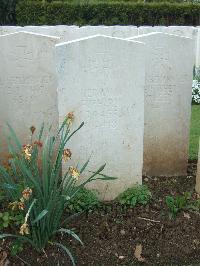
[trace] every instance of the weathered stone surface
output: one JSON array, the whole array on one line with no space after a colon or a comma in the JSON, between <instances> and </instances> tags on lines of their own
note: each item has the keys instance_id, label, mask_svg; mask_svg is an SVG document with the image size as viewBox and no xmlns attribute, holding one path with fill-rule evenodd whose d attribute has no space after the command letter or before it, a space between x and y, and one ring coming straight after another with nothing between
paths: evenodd
<instances>
[{"instance_id":1,"label":"weathered stone surface","mask_svg":"<svg viewBox=\"0 0 200 266\"><path fill-rule=\"evenodd\" d=\"M54 53L55 45L59 38L52 38L40 35L21 32L12 34L0 36L0 56L1 60L0 65L0 132L1 137L3 136L2 129L5 125L6 121L10 123L23 143L26 143L30 141L30 133L29 128L33 125L38 129L40 128L43 121L48 128L53 123L53 129L58 128L58 117L57 102L56 83L55 70ZM4 141L4 149L5 147L5 139Z\"/></svg>"},{"instance_id":2,"label":"weathered stone surface","mask_svg":"<svg viewBox=\"0 0 200 266\"><path fill-rule=\"evenodd\" d=\"M153 26L155 27L149 26L140 26L142 27L138 27L138 33L139 35L146 34L154 32L160 32L165 33L172 34L184 37L188 37L196 40L197 36L197 27L187 26L168 26L170 27L162 26Z\"/></svg>"},{"instance_id":3,"label":"weathered stone surface","mask_svg":"<svg viewBox=\"0 0 200 266\"><path fill-rule=\"evenodd\" d=\"M199 140L199 147L198 158L197 169L196 180L196 184L195 188L197 193L200 194L200 138Z\"/></svg>"},{"instance_id":4,"label":"weathered stone surface","mask_svg":"<svg viewBox=\"0 0 200 266\"><path fill-rule=\"evenodd\" d=\"M73 40L88 37L94 35L100 34L113 37L124 38L136 36L138 35L138 28L135 26L85 26L81 27L75 26L57 25L59 26L30 26L20 27L6 26L0 27L0 35L2 35L21 31L25 31L30 32L37 33L45 35L56 36L60 38L60 42L70 41Z\"/></svg>"},{"instance_id":5,"label":"weathered stone surface","mask_svg":"<svg viewBox=\"0 0 200 266\"><path fill-rule=\"evenodd\" d=\"M22 31L22 27L18 26L0 26L0 35L4 35L20 31L21 29Z\"/></svg>"},{"instance_id":6,"label":"weathered stone surface","mask_svg":"<svg viewBox=\"0 0 200 266\"><path fill-rule=\"evenodd\" d=\"M59 37L60 38L59 42L62 42L72 40L76 38L79 27L77 26L73 26L59 25L57 26L42 26L44 27L38 26L30 26L24 27L25 32L26 31L33 32L46 35Z\"/></svg>"},{"instance_id":7,"label":"weathered stone surface","mask_svg":"<svg viewBox=\"0 0 200 266\"><path fill-rule=\"evenodd\" d=\"M82 26L84 27L80 27L77 31L77 37L79 38L88 37L94 35L100 34L113 37L124 38L135 36L139 35L138 34L138 28L135 26Z\"/></svg>"},{"instance_id":8,"label":"weathered stone surface","mask_svg":"<svg viewBox=\"0 0 200 266\"><path fill-rule=\"evenodd\" d=\"M197 36L197 29L196 27L188 26L169 26L168 28L167 26L167 31L166 33L177 35L179 36L188 37L196 40Z\"/></svg>"},{"instance_id":9,"label":"weathered stone surface","mask_svg":"<svg viewBox=\"0 0 200 266\"><path fill-rule=\"evenodd\" d=\"M163 32L167 31L167 27L165 26L140 26L142 27L138 27L138 35L149 34L147 33L158 32Z\"/></svg>"},{"instance_id":10,"label":"weathered stone surface","mask_svg":"<svg viewBox=\"0 0 200 266\"><path fill-rule=\"evenodd\" d=\"M135 26L121 26L115 25L117 26L111 26L111 35L109 36L121 38L125 38L135 36L139 35L138 34L138 28Z\"/></svg>"},{"instance_id":11,"label":"weathered stone surface","mask_svg":"<svg viewBox=\"0 0 200 266\"><path fill-rule=\"evenodd\" d=\"M188 155L188 146L191 105L191 94L194 53L194 42L192 39L161 33L150 33L150 34L139 36L131 40L144 42L147 46L145 92L145 117L144 140L144 163L143 172L147 175L163 176L184 175L186 174Z\"/></svg>"},{"instance_id":12,"label":"weathered stone surface","mask_svg":"<svg viewBox=\"0 0 200 266\"><path fill-rule=\"evenodd\" d=\"M196 61L199 56L197 50L198 35L198 31L197 27L187 26L169 26L168 28L167 26L167 31L166 33L172 34L185 37L188 37L194 40L194 46L195 44L194 53L194 66L196 63Z\"/></svg>"},{"instance_id":13,"label":"weathered stone surface","mask_svg":"<svg viewBox=\"0 0 200 266\"><path fill-rule=\"evenodd\" d=\"M125 38L138 35L138 30L136 26L85 26L78 28L80 27L74 26L60 26L36 27L32 27L32 30L29 26L28 29L29 31L34 30L36 33L38 29L39 33L41 33L60 37L60 42L69 41L73 40L87 37L99 34L115 37Z\"/></svg>"},{"instance_id":14,"label":"weathered stone surface","mask_svg":"<svg viewBox=\"0 0 200 266\"><path fill-rule=\"evenodd\" d=\"M106 162L107 164L104 173L108 175L118 177L118 180L108 182L96 181L90 184L89 188L97 190L102 200L112 200L121 192L135 184L142 182L143 144L143 133L144 121L143 117L144 107L143 103L144 99L145 61L144 63L145 48L142 43L129 41L105 36L96 36L92 37L56 45L56 50L58 81L58 92L59 114L60 123L63 120L67 112L74 111L75 117L75 126L78 126L82 121L86 122L84 126L70 142L68 147L72 150L73 154L71 164L84 164L87 159L91 156L89 170L96 170ZM70 166L63 163L63 169L67 169Z\"/></svg>"},{"instance_id":15,"label":"weathered stone surface","mask_svg":"<svg viewBox=\"0 0 200 266\"><path fill-rule=\"evenodd\" d=\"M200 68L200 27L198 27L197 30L198 30L197 37L196 52L196 63L195 61L196 67Z\"/></svg>"},{"instance_id":16,"label":"weathered stone surface","mask_svg":"<svg viewBox=\"0 0 200 266\"><path fill-rule=\"evenodd\" d=\"M139 35L146 34L154 32L159 32L177 35L179 36L192 38L195 42L194 57L194 65L199 66L200 64L200 44L199 46L200 38L200 33L198 37L198 27L188 26L168 26L170 27L162 26L153 26L155 27L149 26L142 26L138 28L138 33Z\"/></svg>"}]
</instances>

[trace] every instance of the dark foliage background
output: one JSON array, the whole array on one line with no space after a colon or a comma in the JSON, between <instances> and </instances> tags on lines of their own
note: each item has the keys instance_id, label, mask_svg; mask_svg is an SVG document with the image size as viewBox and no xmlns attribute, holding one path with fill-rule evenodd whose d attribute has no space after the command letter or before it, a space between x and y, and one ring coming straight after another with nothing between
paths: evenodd
<instances>
[{"instance_id":1,"label":"dark foliage background","mask_svg":"<svg viewBox=\"0 0 200 266\"><path fill-rule=\"evenodd\" d=\"M0 25L55 25L60 24L73 25L71 24L80 25L117 25L154 25L194 25L192 26L200 25L200 0L190 1L187 2L180 0L163 2L163 0L136 0L123 0L119 1L113 0L64 0L60 1L50 0L0 0Z\"/></svg>"},{"instance_id":2,"label":"dark foliage background","mask_svg":"<svg viewBox=\"0 0 200 266\"><path fill-rule=\"evenodd\" d=\"M0 25L15 25L16 23L16 19L15 8L18 1L19 0L0 0Z\"/></svg>"}]
</instances>

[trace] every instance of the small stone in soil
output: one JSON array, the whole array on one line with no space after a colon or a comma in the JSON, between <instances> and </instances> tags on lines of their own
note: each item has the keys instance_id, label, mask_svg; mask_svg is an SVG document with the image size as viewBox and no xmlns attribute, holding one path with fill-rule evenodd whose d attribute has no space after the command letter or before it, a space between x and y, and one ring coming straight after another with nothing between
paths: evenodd
<instances>
[{"instance_id":1,"label":"small stone in soil","mask_svg":"<svg viewBox=\"0 0 200 266\"><path fill-rule=\"evenodd\" d=\"M121 229L123 230L120 231L121 235L125 235L125 230Z\"/></svg>"}]
</instances>

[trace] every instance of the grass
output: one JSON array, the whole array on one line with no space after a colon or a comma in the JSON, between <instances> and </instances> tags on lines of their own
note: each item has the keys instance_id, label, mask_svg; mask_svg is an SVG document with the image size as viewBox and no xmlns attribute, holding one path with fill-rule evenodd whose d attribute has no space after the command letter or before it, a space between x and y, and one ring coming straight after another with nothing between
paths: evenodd
<instances>
[{"instance_id":1,"label":"grass","mask_svg":"<svg viewBox=\"0 0 200 266\"><path fill-rule=\"evenodd\" d=\"M199 144L200 130L200 105L192 105L191 123L190 134L190 140L189 155L189 159L193 160L198 158L198 148Z\"/></svg>"},{"instance_id":2,"label":"grass","mask_svg":"<svg viewBox=\"0 0 200 266\"><path fill-rule=\"evenodd\" d=\"M73 3L79 3L77 4L82 3L83 5L83 3L87 4L90 3L94 3L111 2L126 2L131 3L131 2L135 3L140 2L140 3L144 3L144 0L64 0L64 2ZM175 3L173 2L177 3L188 2L192 2L195 0L153 0L155 1L151 0L146 0L147 3L156 2L166 2ZM55 1L57 0L53 0Z\"/></svg>"}]
</instances>

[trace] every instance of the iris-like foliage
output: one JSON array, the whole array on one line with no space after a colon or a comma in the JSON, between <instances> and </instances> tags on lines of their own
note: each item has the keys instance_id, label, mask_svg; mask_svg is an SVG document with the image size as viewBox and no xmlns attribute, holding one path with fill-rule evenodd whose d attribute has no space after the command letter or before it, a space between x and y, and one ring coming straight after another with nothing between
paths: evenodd
<instances>
[{"instance_id":1,"label":"iris-like foliage","mask_svg":"<svg viewBox=\"0 0 200 266\"><path fill-rule=\"evenodd\" d=\"M169 209L170 212L169 215L170 218L175 218L178 213L183 210L188 209L192 206L189 203L190 197L191 199L191 194L187 192L185 192L184 195L179 195L175 197L170 196L166 196L166 204Z\"/></svg>"},{"instance_id":2,"label":"iris-like foliage","mask_svg":"<svg viewBox=\"0 0 200 266\"><path fill-rule=\"evenodd\" d=\"M101 173L105 166L105 164L83 181L76 184L79 178L89 163L89 159L79 170L75 167L69 167L68 171L62 174L62 161L66 162L71 159L72 154L70 150L65 148L70 138L85 124L83 123L75 130L71 132L71 125L74 118L72 113L69 113L56 135L51 137L50 133L44 138L44 125L41 129L36 140L34 142L33 137L35 133L35 128L31 126L31 140L29 144L23 145L20 142L11 126L8 125L10 134L8 138L9 156L9 170L3 166L0 166L0 182L1 186L5 191L10 201L10 206L13 210L18 208L20 211L24 211L24 222L19 229L19 234L14 235L10 234L1 234L0 238L10 237L14 237L30 244L39 251L43 249L49 243L63 249L70 257L74 266L75 263L69 249L60 243L54 243L54 235L59 233L71 235L82 244L78 236L71 229L61 228L62 216L65 209L79 190L83 188L86 183L99 179L104 180L108 180L113 179Z\"/></svg>"}]
</instances>

